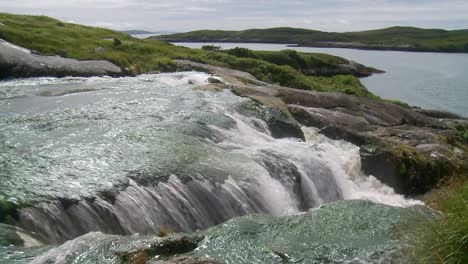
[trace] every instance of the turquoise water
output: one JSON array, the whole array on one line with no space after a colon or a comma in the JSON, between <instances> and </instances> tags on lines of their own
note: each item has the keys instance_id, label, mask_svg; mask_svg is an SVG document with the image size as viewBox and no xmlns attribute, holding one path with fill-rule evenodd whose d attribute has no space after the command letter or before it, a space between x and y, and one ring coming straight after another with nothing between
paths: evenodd
<instances>
[{"instance_id":1,"label":"turquoise water","mask_svg":"<svg viewBox=\"0 0 468 264\"><path fill-rule=\"evenodd\" d=\"M386 71L386 74L377 74L370 77L361 79L364 85L372 92L384 98L398 100L417 106L429 109L434 109L450 111L468 117L468 54L426 53L420 53L389 51L374 51L332 48L318 48L298 47L293 49L303 52L315 52L326 53L342 57ZM226 49L240 46L256 50L279 50L288 49L287 45L277 44L256 44L234 43L178 43L176 44L194 48L198 48L206 44L212 44L221 46Z\"/></svg>"}]
</instances>

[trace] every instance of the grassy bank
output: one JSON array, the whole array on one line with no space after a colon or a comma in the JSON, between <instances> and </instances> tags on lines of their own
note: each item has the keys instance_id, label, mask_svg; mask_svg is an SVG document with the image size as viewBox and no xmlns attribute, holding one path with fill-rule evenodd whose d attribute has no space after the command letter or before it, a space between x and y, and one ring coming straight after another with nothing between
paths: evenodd
<instances>
[{"instance_id":1,"label":"grassy bank","mask_svg":"<svg viewBox=\"0 0 468 264\"><path fill-rule=\"evenodd\" d=\"M420 223L413 231L409 242L412 246L412 250L407 252L408 258L411 263L423 264L443 264L451 264L468 263L468 174L465 172L447 180L441 188L433 191L426 195L425 199L426 203L443 214L440 218Z\"/></svg>"},{"instance_id":2,"label":"grassy bank","mask_svg":"<svg viewBox=\"0 0 468 264\"><path fill-rule=\"evenodd\" d=\"M176 66L172 59L184 59L247 71L263 81L288 86L293 88L326 91L335 91L364 96L374 96L354 76L316 77L309 77L301 71L317 69L317 75L321 75L319 69L336 69L338 64L348 62L344 59L324 54L301 55L283 52L256 52L255 57L244 57L232 54L179 47L165 42L145 39L136 39L127 34L106 29L61 22L55 19L43 16L31 16L0 13L0 38L45 55L56 55L83 60L90 59L104 59L112 62L120 67L130 74L138 74L153 71L174 71Z\"/></svg>"},{"instance_id":3,"label":"grassy bank","mask_svg":"<svg viewBox=\"0 0 468 264\"><path fill-rule=\"evenodd\" d=\"M432 190L423 197L423 201L429 206L442 213L439 218L417 223L411 227L408 237L408 241L411 247L406 253L409 261L416 264L440 264L444 263L451 264L468 263L468 162L466 157L459 157L459 165L453 172L451 177L447 177L439 183L439 187ZM450 148L455 147L461 149L464 153L468 153L468 126L456 123L452 129L452 136L442 138ZM451 161L457 158L451 157Z\"/></svg>"},{"instance_id":4,"label":"grassy bank","mask_svg":"<svg viewBox=\"0 0 468 264\"><path fill-rule=\"evenodd\" d=\"M137 74L154 70L158 70L171 64L171 58L195 58L199 55L198 51L171 45L165 42L146 40L140 40L133 38L128 34L101 28L91 27L68 23L64 23L58 20L43 16L31 16L4 14L0 14L0 22L6 26L0 26L0 38L4 39L15 44L38 52L47 55L56 55L83 60L90 59L102 59L110 61L122 68L126 68L131 73Z\"/></svg>"},{"instance_id":5,"label":"grassy bank","mask_svg":"<svg viewBox=\"0 0 468 264\"><path fill-rule=\"evenodd\" d=\"M392 50L423 51L452 52L468 52L468 30L459 30L425 29L410 27L394 27L382 29L357 32L338 33L296 28L288 28L253 29L240 31L203 30L184 33L173 34L153 37L155 39L177 42L231 42L272 43L295 44L306 46L322 46L339 47L344 45L349 47L373 49L379 50L386 49Z\"/></svg>"}]
</instances>

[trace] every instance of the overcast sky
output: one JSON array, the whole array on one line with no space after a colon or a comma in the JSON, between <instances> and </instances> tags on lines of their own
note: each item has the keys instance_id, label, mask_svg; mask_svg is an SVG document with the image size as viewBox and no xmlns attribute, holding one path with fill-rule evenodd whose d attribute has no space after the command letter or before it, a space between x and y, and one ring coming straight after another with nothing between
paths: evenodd
<instances>
[{"instance_id":1,"label":"overcast sky","mask_svg":"<svg viewBox=\"0 0 468 264\"><path fill-rule=\"evenodd\" d=\"M140 0L0 0L0 12L48 15L64 21L116 29L141 29L153 31L176 31L180 32L201 29L234 29L263 28L283 26L297 27L331 31L347 31L382 28L395 25L453 29L468 28L468 0L310 0L306 1L294 0L289 1L277 0L251 0L178 0L162 1Z\"/></svg>"}]
</instances>

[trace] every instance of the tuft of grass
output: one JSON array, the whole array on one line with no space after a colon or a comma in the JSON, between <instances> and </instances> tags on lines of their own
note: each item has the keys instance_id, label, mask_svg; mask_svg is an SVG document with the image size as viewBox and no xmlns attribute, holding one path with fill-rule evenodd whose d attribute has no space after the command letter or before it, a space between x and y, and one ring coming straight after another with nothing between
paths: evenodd
<instances>
[{"instance_id":1,"label":"tuft of grass","mask_svg":"<svg viewBox=\"0 0 468 264\"><path fill-rule=\"evenodd\" d=\"M409 237L409 243L412 250L407 252L409 262L419 264L440 264L455 264L468 263L468 174L464 173L450 178L441 189L433 191L425 197L426 203L442 213L441 217L420 223L416 226Z\"/></svg>"}]
</instances>

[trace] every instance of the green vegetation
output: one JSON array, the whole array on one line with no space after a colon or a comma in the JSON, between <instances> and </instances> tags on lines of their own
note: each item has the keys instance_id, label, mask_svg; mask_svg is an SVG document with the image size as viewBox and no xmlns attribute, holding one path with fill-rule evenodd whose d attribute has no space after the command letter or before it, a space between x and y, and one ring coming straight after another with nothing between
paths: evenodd
<instances>
[{"instance_id":1,"label":"green vegetation","mask_svg":"<svg viewBox=\"0 0 468 264\"><path fill-rule=\"evenodd\" d=\"M106 29L66 23L44 16L31 16L6 14L0 13L0 22L6 26L0 26L0 38L46 55L57 55L84 60L89 59L104 59L110 61L134 74L162 69L171 63L171 59L183 58L188 59L199 57L200 51L175 46L162 41L142 40L133 38L127 34Z\"/></svg>"},{"instance_id":2,"label":"green vegetation","mask_svg":"<svg viewBox=\"0 0 468 264\"><path fill-rule=\"evenodd\" d=\"M436 158L431 157L427 154L422 153L411 146L401 144L394 146L391 150L396 163L399 167L399 173L404 180L408 182L411 189L407 190L411 193L417 193L421 191L428 191L432 188L443 178L447 175L451 175L460 169L462 161L454 155L448 156L449 154Z\"/></svg>"},{"instance_id":3,"label":"green vegetation","mask_svg":"<svg viewBox=\"0 0 468 264\"><path fill-rule=\"evenodd\" d=\"M177 68L174 59L184 59L226 67L249 72L262 81L296 88L323 91L335 91L364 96L373 96L354 76L336 76L331 78L319 77L311 77L304 75L315 69L325 69L336 70L341 63L348 62L341 58L324 54L304 54L293 51L271 52L252 52L247 49L247 57L237 53L243 49L219 52L211 50L192 49L175 46L165 42L146 39L139 39L133 38L127 34L106 29L66 23L44 16L29 16L0 13L0 22L6 26L0 26L0 37L10 42L46 55L56 55L83 60L88 59L103 59L113 62L130 74L136 74L154 71L173 71ZM319 71L314 75L331 75ZM361 66L364 72L372 68Z\"/></svg>"},{"instance_id":4,"label":"green vegetation","mask_svg":"<svg viewBox=\"0 0 468 264\"><path fill-rule=\"evenodd\" d=\"M358 32L339 33L318 31L305 29L291 28L284 27L284 28L258 29L253 29L241 31L230 31L208 30L195 31L191 32L152 37L156 39L170 41L223 42L234 42L273 43L296 44L308 46L351 47L349 48L380 49L419 51L465 52L468 52L468 30L456 30L450 31L438 29L423 29L411 27L394 27L383 29Z\"/></svg>"},{"instance_id":5,"label":"green vegetation","mask_svg":"<svg viewBox=\"0 0 468 264\"><path fill-rule=\"evenodd\" d=\"M424 201L444 214L435 220L427 220L423 222L418 222L413 233L409 237L409 243L413 246L413 250L406 253L411 262L424 264L439 263L449 264L468 263L468 176L465 171L464 173L453 177L440 189L432 192L427 195Z\"/></svg>"},{"instance_id":6,"label":"green vegetation","mask_svg":"<svg viewBox=\"0 0 468 264\"><path fill-rule=\"evenodd\" d=\"M458 143L457 146L464 144L468 144L468 126L458 123L456 123L453 129L454 139L454 143Z\"/></svg>"},{"instance_id":7,"label":"green vegetation","mask_svg":"<svg viewBox=\"0 0 468 264\"><path fill-rule=\"evenodd\" d=\"M362 76L369 76L375 73L379 73L382 71L355 63L353 68L347 67L342 65L351 65L349 61L342 58L326 54L314 53L301 53L294 50L270 51L254 51L246 48L236 47L235 48L223 51L224 52L231 55L242 58L253 58L258 59L282 66L285 65L289 66L301 72L306 75L321 76L335 76L341 74L350 74L361 77ZM203 47L210 47L209 45Z\"/></svg>"},{"instance_id":8,"label":"green vegetation","mask_svg":"<svg viewBox=\"0 0 468 264\"><path fill-rule=\"evenodd\" d=\"M221 50L221 46L209 45L203 45L201 49L203 50L210 51L217 51Z\"/></svg>"},{"instance_id":9,"label":"green vegetation","mask_svg":"<svg viewBox=\"0 0 468 264\"><path fill-rule=\"evenodd\" d=\"M220 66L244 71L250 73L260 80L269 83L306 90L329 91L336 91L361 96L365 96L378 99L378 97L369 92L356 77L350 75L329 77L319 77L307 76L292 67L288 65L279 65L263 60L247 57L238 57L222 52L208 52L201 55L201 59L208 63Z\"/></svg>"}]
</instances>

